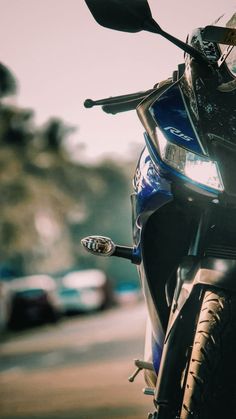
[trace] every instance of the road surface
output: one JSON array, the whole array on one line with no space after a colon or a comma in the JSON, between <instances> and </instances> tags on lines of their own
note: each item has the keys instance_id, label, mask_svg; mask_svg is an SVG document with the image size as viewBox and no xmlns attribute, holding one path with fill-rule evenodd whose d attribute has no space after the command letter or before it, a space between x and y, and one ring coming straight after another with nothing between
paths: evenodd
<instances>
[{"instance_id":1,"label":"road surface","mask_svg":"<svg viewBox=\"0 0 236 419\"><path fill-rule=\"evenodd\" d=\"M111 309L95 315L74 317L63 320L56 325L49 325L21 332L11 334L1 343L0 364L0 419L50 419L54 418L65 419L146 419L148 411L153 411L152 397L143 395L142 389L145 385L141 372L134 383L129 383L127 378L134 371L133 359L143 357L143 340L145 325L145 308L143 303L138 303L133 306Z\"/></svg>"}]
</instances>

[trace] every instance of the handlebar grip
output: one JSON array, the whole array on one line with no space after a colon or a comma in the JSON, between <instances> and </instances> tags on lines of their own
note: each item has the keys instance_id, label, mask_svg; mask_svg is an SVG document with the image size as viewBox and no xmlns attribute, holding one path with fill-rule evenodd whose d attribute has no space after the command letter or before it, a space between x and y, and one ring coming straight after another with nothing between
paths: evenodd
<instances>
[{"instance_id":1,"label":"handlebar grip","mask_svg":"<svg viewBox=\"0 0 236 419\"><path fill-rule=\"evenodd\" d=\"M93 100L91 99L86 99L84 103L84 107L86 108L90 108L94 106L95 104Z\"/></svg>"}]
</instances>

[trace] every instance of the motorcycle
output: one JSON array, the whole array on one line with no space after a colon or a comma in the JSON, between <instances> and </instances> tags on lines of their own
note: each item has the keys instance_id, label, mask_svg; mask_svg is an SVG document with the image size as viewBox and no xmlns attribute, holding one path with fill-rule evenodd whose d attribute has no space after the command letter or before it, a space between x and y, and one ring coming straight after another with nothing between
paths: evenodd
<instances>
[{"instance_id":1,"label":"motorcycle","mask_svg":"<svg viewBox=\"0 0 236 419\"><path fill-rule=\"evenodd\" d=\"M221 17L216 24L196 29L188 38L186 43L165 32L153 18L147 0L84 0L97 22L103 26L121 31L134 32L145 30L161 35L184 51L184 60L172 76L147 91L94 101L89 99L84 102L86 107L101 105L104 111L112 114L135 109L144 128L145 145L138 162L133 181L134 189L131 197L133 216L133 247L116 245L109 237L89 236L82 240L84 247L94 255L123 257L137 265L147 308L148 317L144 360L135 360L136 370L129 380L133 381L139 371L143 370L147 386L144 392L153 396L154 412L148 415L148 419L218 419L224 416L229 419L236 417L236 253L236 52L236 13Z\"/></svg>"}]
</instances>

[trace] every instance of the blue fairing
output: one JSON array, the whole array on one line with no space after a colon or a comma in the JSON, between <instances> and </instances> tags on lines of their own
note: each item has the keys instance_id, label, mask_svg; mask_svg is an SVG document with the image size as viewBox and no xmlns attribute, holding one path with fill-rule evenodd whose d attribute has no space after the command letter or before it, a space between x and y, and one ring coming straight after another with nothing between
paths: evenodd
<instances>
[{"instance_id":1,"label":"blue fairing","mask_svg":"<svg viewBox=\"0 0 236 419\"><path fill-rule=\"evenodd\" d=\"M157 124L163 133L168 139L171 142L184 147L198 154L203 154L202 148L187 110L181 90L178 84L175 84L167 89L154 103L150 108L150 111Z\"/></svg>"},{"instance_id":2,"label":"blue fairing","mask_svg":"<svg viewBox=\"0 0 236 419\"><path fill-rule=\"evenodd\" d=\"M154 165L147 148L145 148L141 155L134 178L134 185L135 193L132 197L133 203L133 237L135 246L135 251L139 256L141 253L141 243L140 241L142 229L146 221L152 213L173 199L173 196L171 190L171 183L165 175L165 173L158 171L158 167Z\"/></svg>"},{"instance_id":3,"label":"blue fairing","mask_svg":"<svg viewBox=\"0 0 236 419\"><path fill-rule=\"evenodd\" d=\"M171 188L171 184L169 180L165 177L163 173L157 171L157 165L155 168L149 153L147 149L145 148L141 156L136 172L134 180L134 184L136 195L137 213L141 214L146 211L155 210L162 205L163 202L168 201L172 198ZM160 203L158 205L157 199Z\"/></svg>"},{"instance_id":4,"label":"blue fairing","mask_svg":"<svg viewBox=\"0 0 236 419\"><path fill-rule=\"evenodd\" d=\"M160 366L161 359L163 348L158 344L154 338L152 338L152 357L154 369L157 375L158 375L159 370Z\"/></svg>"}]
</instances>

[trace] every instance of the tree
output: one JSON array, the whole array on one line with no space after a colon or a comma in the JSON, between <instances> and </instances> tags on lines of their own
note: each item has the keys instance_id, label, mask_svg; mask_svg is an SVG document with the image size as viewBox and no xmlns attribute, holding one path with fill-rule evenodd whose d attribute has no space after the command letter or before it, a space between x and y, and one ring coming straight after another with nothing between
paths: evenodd
<instances>
[{"instance_id":1,"label":"tree","mask_svg":"<svg viewBox=\"0 0 236 419\"><path fill-rule=\"evenodd\" d=\"M15 78L13 74L6 66L1 63L0 64L0 98L1 98L14 94L16 94L17 90L17 83Z\"/></svg>"}]
</instances>

